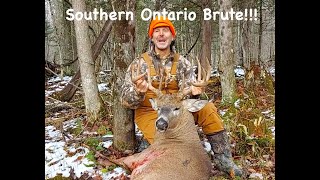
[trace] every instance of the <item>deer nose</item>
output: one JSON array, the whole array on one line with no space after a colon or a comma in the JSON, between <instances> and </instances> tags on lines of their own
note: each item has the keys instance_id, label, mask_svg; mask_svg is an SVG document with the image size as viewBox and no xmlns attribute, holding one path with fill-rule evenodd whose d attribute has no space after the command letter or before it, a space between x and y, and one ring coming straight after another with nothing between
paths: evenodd
<instances>
[{"instance_id":1,"label":"deer nose","mask_svg":"<svg viewBox=\"0 0 320 180\"><path fill-rule=\"evenodd\" d=\"M168 125L167 120L166 122L163 118L159 118L156 122L156 127L161 131L163 131L167 129Z\"/></svg>"}]
</instances>

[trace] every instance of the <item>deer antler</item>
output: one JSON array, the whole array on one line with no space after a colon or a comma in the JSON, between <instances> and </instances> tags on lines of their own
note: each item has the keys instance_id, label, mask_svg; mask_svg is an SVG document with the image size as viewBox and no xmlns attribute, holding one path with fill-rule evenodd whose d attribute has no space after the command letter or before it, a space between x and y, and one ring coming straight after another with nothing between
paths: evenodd
<instances>
[{"instance_id":1,"label":"deer antler","mask_svg":"<svg viewBox=\"0 0 320 180\"><path fill-rule=\"evenodd\" d=\"M211 68L208 58L206 58L206 64L207 69L205 69L202 67L198 58L196 58L198 63L198 81L196 82L192 82L192 86L193 85L197 87L200 87L207 86L208 82L208 81L210 78L210 74ZM203 75L201 74L204 73ZM204 77L201 77L202 76Z\"/></svg>"},{"instance_id":2,"label":"deer antler","mask_svg":"<svg viewBox=\"0 0 320 180\"><path fill-rule=\"evenodd\" d=\"M138 79L139 79L145 75L147 73L140 74L139 76L140 70L140 59L139 62L137 64L137 68L136 72L134 72L134 68L132 66L131 70L132 78L131 79L134 84Z\"/></svg>"},{"instance_id":3,"label":"deer antler","mask_svg":"<svg viewBox=\"0 0 320 180\"><path fill-rule=\"evenodd\" d=\"M161 90L157 89L152 86L151 75L150 76L151 72L150 74L150 68L147 69L148 83L148 89L155 93L158 98L162 93ZM162 83L161 81L160 83Z\"/></svg>"},{"instance_id":4,"label":"deer antler","mask_svg":"<svg viewBox=\"0 0 320 180\"><path fill-rule=\"evenodd\" d=\"M210 79L210 75L211 67L208 58L206 58L206 69L205 69L202 67L198 58L196 58L196 59L198 63L198 76L197 81L193 82L191 82L192 85L196 87L204 87L208 85L208 80ZM184 91L184 87L185 79L183 74L182 79L182 88L180 89L181 97L182 98L187 95L191 93L191 88L188 88L190 89Z\"/></svg>"},{"instance_id":5,"label":"deer antler","mask_svg":"<svg viewBox=\"0 0 320 180\"><path fill-rule=\"evenodd\" d=\"M160 78L159 87L158 88L161 93L162 86L162 84L164 73L164 67L160 66L160 73L159 74Z\"/></svg>"},{"instance_id":6,"label":"deer antler","mask_svg":"<svg viewBox=\"0 0 320 180\"><path fill-rule=\"evenodd\" d=\"M145 76L146 73L148 77L148 89L155 93L158 97L159 96L162 94L161 91L162 77L160 81L159 89L154 88L151 83L152 81L151 82L150 68L147 69L147 72L146 72L142 74L140 74L140 59L136 66L137 68L136 67L136 72L134 71L134 67L131 68L132 79L131 77L131 79L133 83L134 83L142 77ZM162 72L163 74L163 71Z\"/></svg>"}]
</instances>

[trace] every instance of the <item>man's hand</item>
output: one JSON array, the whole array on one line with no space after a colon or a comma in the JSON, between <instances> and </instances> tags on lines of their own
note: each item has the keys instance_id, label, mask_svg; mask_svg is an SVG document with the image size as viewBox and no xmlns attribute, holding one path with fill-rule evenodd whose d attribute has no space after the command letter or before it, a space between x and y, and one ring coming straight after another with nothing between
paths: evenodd
<instances>
[{"instance_id":1,"label":"man's hand","mask_svg":"<svg viewBox=\"0 0 320 180\"><path fill-rule=\"evenodd\" d=\"M191 91L192 95L198 95L204 92L205 92L205 87L198 87L191 85Z\"/></svg>"},{"instance_id":2,"label":"man's hand","mask_svg":"<svg viewBox=\"0 0 320 180\"><path fill-rule=\"evenodd\" d=\"M148 84L145 78L145 75L148 73L146 72L142 74L139 74L140 70L140 62L138 62L138 64L136 66L136 71L134 71L134 66L131 67L131 72L132 76L131 79L134 84L135 84L136 90L139 93L145 93L148 89Z\"/></svg>"},{"instance_id":3,"label":"man's hand","mask_svg":"<svg viewBox=\"0 0 320 180\"><path fill-rule=\"evenodd\" d=\"M136 86L136 91L138 91L140 93L145 93L148 89L148 85L147 81L146 81L144 76L143 76L135 82L134 83Z\"/></svg>"},{"instance_id":4,"label":"man's hand","mask_svg":"<svg viewBox=\"0 0 320 180\"><path fill-rule=\"evenodd\" d=\"M193 95L198 95L204 92L205 92L205 87L197 87L192 85L183 89L183 94L189 94L191 93ZM190 89L191 87L191 91Z\"/></svg>"}]
</instances>

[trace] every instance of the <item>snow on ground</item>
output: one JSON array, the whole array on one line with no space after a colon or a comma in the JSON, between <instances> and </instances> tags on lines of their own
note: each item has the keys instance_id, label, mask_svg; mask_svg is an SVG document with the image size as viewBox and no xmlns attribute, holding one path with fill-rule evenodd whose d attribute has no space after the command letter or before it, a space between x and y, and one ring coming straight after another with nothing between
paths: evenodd
<instances>
[{"instance_id":1,"label":"snow on ground","mask_svg":"<svg viewBox=\"0 0 320 180\"><path fill-rule=\"evenodd\" d=\"M62 137L61 131L54 126L49 125L45 127L45 179L53 178L58 175L62 175L64 177L69 177L72 170L76 177L80 178L83 174L87 173L88 175L93 177L99 175L105 180L109 180L116 179L123 175L127 176L127 175L124 169L120 167L118 167L108 172L103 172L100 170L95 169L91 166L92 162L85 157L88 153L89 149L85 147L75 147L74 144L66 145ZM47 81L47 88L45 92L46 97L57 91L61 91L67 84L71 79L73 77L66 76L64 77L53 77ZM72 119L63 122L64 133L66 133L68 129L76 127L76 121L80 119ZM98 86L99 92L108 91L110 90L105 83L99 83ZM112 145L112 140L109 140L100 144L102 147L107 148ZM68 134L68 136L65 136L67 142L69 140L68 137L72 138L72 134ZM48 104L49 100L45 103Z\"/></svg>"},{"instance_id":2,"label":"snow on ground","mask_svg":"<svg viewBox=\"0 0 320 180\"><path fill-rule=\"evenodd\" d=\"M118 167L109 172L105 173L90 166L94 162L92 162L85 157L88 153L89 149L85 147L75 147L74 144L67 145L63 140L61 131L54 126L49 125L45 127L45 179L53 178L58 175L62 175L64 177L69 177L72 170L76 177L80 178L83 174L87 173L88 175L93 177L99 175L105 180L111 180L116 179L122 176L128 176L123 168ZM47 81L48 87L45 92L46 96L50 96L53 92L57 91L61 91L67 83L72 77L55 77ZM76 127L76 121L80 119L72 119L63 122L64 133L66 133L68 129ZM100 92L103 91L109 90L106 83L99 83L98 86ZM107 148L112 145L112 140L108 140L108 141L100 143L102 147ZM211 147L208 142L204 142L204 147L207 152L211 152ZM142 136L142 133L136 127L136 136ZM66 141L71 140L65 135ZM71 139L73 138L71 134L67 134Z\"/></svg>"},{"instance_id":3,"label":"snow on ground","mask_svg":"<svg viewBox=\"0 0 320 180\"><path fill-rule=\"evenodd\" d=\"M99 170L97 170L90 166L94 163L85 157L90 150L85 147L75 147L74 144L68 145L63 141L61 131L56 129L54 126L46 126L45 129L46 134L45 145L45 173L46 179L52 178L60 174L64 177L69 177L72 169L73 173L79 178L85 173L93 177L99 174L104 180L115 179L122 175L126 175L125 169L118 167L109 172L104 173ZM69 128L76 127L76 119L72 120L66 121L62 124L65 131ZM101 146L107 148L112 145L112 140L107 141L102 143Z\"/></svg>"},{"instance_id":4,"label":"snow on ground","mask_svg":"<svg viewBox=\"0 0 320 180\"><path fill-rule=\"evenodd\" d=\"M53 126L46 126L45 129L45 167L45 179L52 178L60 174L64 177L69 177L72 169L77 178L79 178L86 173L92 177L99 175L105 180L111 180L120 178L122 176L130 177L122 167L118 167L109 172L105 173L92 167L90 167L93 163L85 157L90 150L85 147L75 147L74 144L68 145L63 141L61 131L57 129ZM62 124L65 132L70 128L75 128L77 119L66 121ZM211 147L210 143L205 141L204 143L204 149L208 152L212 154ZM112 140L110 140L101 143L101 147L108 148L112 145ZM141 133L137 128L136 131L137 136L141 136ZM105 135L109 137L112 137L112 135ZM72 139L72 135L67 135L70 136ZM67 137L66 140L70 140Z\"/></svg>"},{"instance_id":5,"label":"snow on ground","mask_svg":"<svg viewBox=\"0 0 320 180\"><path fill-rule=\"evenodd\" d=\"M273 76L275 76L275 68L276 67L272 66L268 68L269 73Z\"/></svg>"},{"instance_id":6,"label":"snow on ground","mask_svg":"<svg viewBox=\"0 0 320 180\"><path fill-rule=\"evenodd\" d=\"M244 69L240 66L236 66L235 70L234 68L235 76L238 77L244 77L245 73Z\"/></svg>"},{"instance_id":7,"label":"snow on ground","mask_svg":"<svg viewBox=\"0 0 320 180\"><path fill-rule=\"evenodd\" d=\"M85 147L75 147L74 144L66 145L62 137L61 131L54 126L49 125L45 127L45 179L52 178L60 174L64 177L69 177L71 170L78 178L82 175L86 173L93 177L99 175L105 180L111 180L116 179L122 176L128 176L123 168L117 167L111 171L107 172L103 172L90 166L94 162L92 162L85 157L90 150ZM51 95L54 91L61 91L64 87L72 78L68 76L62 77L64 78L56 77L52 78L47 81L47 87L45 91L46 97ZM63 127L65 131L68 129L76 127L76 121L80 119L72 119L63 122ZM99 83L98 86L99 92L108 91L110 90L106 83ZM205 151L213 154L210 144L205 140L203 143ZM244 75L244 71L239 66L235 70L236 75L240 77ZM109 140L102 143L101 144L102 147L107 148L112 145L112 140ZM264 114L274 120L274 115L269 112L271 111L265 111ZM226 110L220 110L219 112L222 117L225 114ZM136 128L136 134L138 137L142 135L140 131ZM253 174L250 176L261 178L259 173L257 174ZM270 126L270 128L274 135L275 128ZM240 106L238 100L235 104L236 107ZM68 136L72 139L72 134ZM67 136L65 136L66 140L69 140Z\"/></svg>"}]
</instances>

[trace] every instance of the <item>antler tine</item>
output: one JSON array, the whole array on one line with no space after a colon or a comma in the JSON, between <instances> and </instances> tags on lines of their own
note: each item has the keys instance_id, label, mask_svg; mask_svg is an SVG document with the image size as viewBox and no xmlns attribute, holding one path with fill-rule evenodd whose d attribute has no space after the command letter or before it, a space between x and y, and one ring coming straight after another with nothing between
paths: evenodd
<instances>
[{"instance_id":1,"label":"antler tine","mask_svg":"<svg viewBox=\"0 0 320 180\"><path fill-rule=\"evenodd\" d=\"M158 89L161 93L162 86L162 83L164 74L162 73L164 73L164 69L162 66L160 69L160 73L159 77L160 75L160 80Z\"/></svg>"},{"instance_id":2,"label":"antler tine","mask_svg":"<svg viewBox=\"0 0 320 180\"><path fill-rule=\"evenodd\" d=\"M161 92L161 91L153 87L151 81L152 83L151 78L150 71L149 67L147 71L148 81L148 89L155 93L158 98L162 93Z\"/></svg>"},{"instance_id":3,"label":"antler tine","mask_svg":"<svg viewBox=\"0 0 320 180\"><path fill-rule=\"evenodd\" d=\"M198 87L204 87L208 85L208 81L210 78L211 66L209 61L207 57L206 60L206 68L202 67L200 62L198 58L196 58L196 59L198 63L198 77L196 82L191 82L192 85ZM191 92L191 88L188 89L183 91L183 89L182 88L181 98L182 98L187 95ZM183 83L184 81L184 76L183 78ZM184 87L183 85L182 87Z\"/></svg>"},{"instance_id":4,"label":"antler tine","mask_svg":"<svg viewBox=\"0 0 320 180\"><path fill-rule=\"evenodd\" d=\"M134 84L138 79L139 79L145 75L147 73L140 74L139 76L140 70L140 59L137 64L137 69L135 73L134 68L135 67L131 67L131 69L132 79L131 79Z\"/></svg>"},{"instance_id":5,"label":"antler tine","mask_svg":"<svg viewBox=\"0 0 320 180\"><path fill-rule=\"evenodd\" d=\"M202 80L201 79L201 68L202 70L201 66L200 61L197 56L196 58L198 66L198 81Z\"/></svg>"},{"instance_id":6,"label":"antler tine","mask_svg":"<svg viewBox=\"0 0 320 180\"><path fill-rule=\"evenodd\" d=\"M207 64L206 68L207 66L206 80L207 82L210 78L211 74L211 66L209 61L207 57L206 60Z\"/></svg>"},{"instance_id":7,"label":"antler tine","mask_svg":"<svg viewBox=\"0 0 320 180\"><path fill-rule=\"evenodd\" d=\"M197 57L198 65L198 81L196 82L192 82L192 85L198 87L203 87L207 85L208 84L207 80L208 82L207 76L208 78L208 72L206 72L206 70L202 67L200 62L198 58ZM210 66L209 68L211 69ZM209 77L210 79L210 74ZM209 63L208 65L210 65Z\"/></svg>"}]
</instances>

